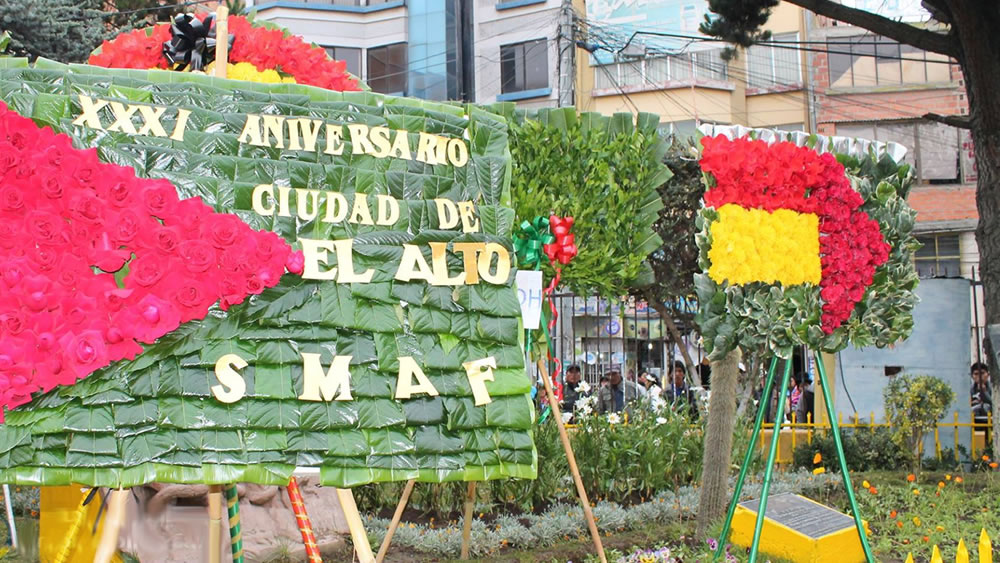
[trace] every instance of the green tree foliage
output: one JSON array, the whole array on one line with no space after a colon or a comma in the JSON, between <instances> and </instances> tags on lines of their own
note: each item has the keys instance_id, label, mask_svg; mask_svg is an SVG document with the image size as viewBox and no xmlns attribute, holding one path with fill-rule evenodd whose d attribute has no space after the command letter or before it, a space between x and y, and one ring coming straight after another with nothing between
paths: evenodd
<instances>
[{"instance_id":1,"label":"green tree foliage","mask_svg":"<svg viewBox=\"0 0 1000 563\"><path fill-rule=\"evenodd\" d=\"M642 113L635 124L631 114L617 114L609 118L598 114L577 115L574 109L541 110L535 113L515 112L510 105L497 107L509 120L510 149L513 159L512 193L517 220L522 221L552 214L575 217L573 230L579 254L563 271L563 283L580 296L595 293L615 298L628 294L630 288L649 280L649 267L644 263L651 253L661 248L662 240L653 227L664 204L657 189L672 176L662 161L668 145L656 133L657 116ZM552 275L551 265L546 265L548 277Z\"/></svg>"},{"instance_id":2,"label":"green tree foliage","mask_svg":"<svg viewBox=\"0 0 1000 563\"><path fill-rule=\"evenodd\" d=\"M114 5L114 11L108 12L105 17L109 26L122 31L135 28L145 27L160 22L169 22L174 15L183 12L185 8L180 0L115 0ZM198 6L186 8L188 11Z\"/></svg>"},{"instance_id":3,"label":"green tree foliage","mask_svg":"<svg viewBox=\"0 0 1000 563\"><path fill-rule=\"evenodd\" d=\"M905 374L894 376L883 392L883 396L888 418L892 428L891 437L894 442L911 454L911 464L918 467L922 458L923 442L926 435L945 414L955 397L955 393L946 382L933 376Z\"/></svg>"},{"instance_id":4,"label":"green tree foliage","mask_svg":"<svg viewBox=\"0 0 1000 563\"><path fill-rule=\"evenodd\" d=\"M106 29L100 0L5 0L0 3L0 28L10 33L9 55L26 56L32 59L40 57L66 62L84 62L93 49L105 38Z\"/></svg>"}]
</instances>

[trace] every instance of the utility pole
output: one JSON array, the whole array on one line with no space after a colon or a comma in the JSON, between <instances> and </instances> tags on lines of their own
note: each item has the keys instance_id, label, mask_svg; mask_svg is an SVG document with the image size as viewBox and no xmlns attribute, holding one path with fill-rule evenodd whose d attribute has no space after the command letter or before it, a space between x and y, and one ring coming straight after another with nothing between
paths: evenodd
<instances>
[{"instance_id":1,"label":"utility pole","mask_svg":"<svg viewBox=\"0 0 1000 563\"><path fill-rule=\"evenodd\" d=\"M575 52L576 48L574 28L575 22L575 14L571 0L563 0L560 11L559 35L557 43L559 62L559 82L558 107L565 107L574 105L574 95L576 71L575 60Z\"/></svg>"}]
</instances>

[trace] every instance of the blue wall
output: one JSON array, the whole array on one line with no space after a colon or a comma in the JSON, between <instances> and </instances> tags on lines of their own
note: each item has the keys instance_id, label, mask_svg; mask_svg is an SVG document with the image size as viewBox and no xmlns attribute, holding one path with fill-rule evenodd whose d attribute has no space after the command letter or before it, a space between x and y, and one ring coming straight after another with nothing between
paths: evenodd
<instances>
[{"instance_id":1,"label":"blue wall","mask_svg":"<svg viewBox=\"0 0 1000 563\"><path fill-rule=\"evenodd\" d=\"M944 420L953 421L955 411L959 412L960 421L967 422L971 419L969 401L971 352L970 283L964 279L929 279L921 281L917 291L921 301L914 310L914 332L908 340L892 349L846 349L839 355L837 371L836 407L846 420L855 416L855 409L862 420L869 420L873 410L877 421L884 421L884 410L882 392L890 379L884 375L886 366L901 366L906 373L933 375L948 382L955 391L956 398ZM942 429L939 434L943 448L955 446L954 431ZM959 443L969 449L970 433L967 428L959 430ZM926 456L934 453L933 436L928 436L925 445Z\"/></svg>"}]
</instances>

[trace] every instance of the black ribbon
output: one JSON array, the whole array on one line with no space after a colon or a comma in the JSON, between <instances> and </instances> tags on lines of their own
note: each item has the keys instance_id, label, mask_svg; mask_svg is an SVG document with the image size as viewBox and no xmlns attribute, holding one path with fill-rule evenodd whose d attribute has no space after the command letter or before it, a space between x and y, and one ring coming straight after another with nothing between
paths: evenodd
<instances>
[{"instance_id":1,"label":"black ribbon","mask_svg":"<svg viewBox=\"0 0 1000 563\"><path fill-rule=\"evenodd\" d=\"M174 17L171 27L172 38L163 44L163 53L171 65L176 65L175 70L182 71L189 67L193 71L200 71L214 60L216 43L216 30L214 24L214 15L207 16L204 21L200 21L192 14L180 14ZM231 48L234 36L230 33L228 40Z\"/></svg>"}]
</instances>

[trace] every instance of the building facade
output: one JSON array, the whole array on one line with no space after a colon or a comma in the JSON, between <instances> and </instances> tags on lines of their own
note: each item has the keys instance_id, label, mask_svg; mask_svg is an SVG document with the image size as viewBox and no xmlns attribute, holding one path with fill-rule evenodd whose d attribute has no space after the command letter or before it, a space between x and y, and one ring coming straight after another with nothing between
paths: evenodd
<instances>
[{"instance_id":1,"label":"building facade","mask_svg":"<svg viewBox=\"0 0 1000 563\"><path fill-rule=\"evenodd\" d=\"M555 106L558 100L559 32L561 14L565 13L559 0L252 0L250 8L257 11L257 18L273 22L328 50L332 57L347 62L348 71L361 78L376 92L434 100L451 100L484 103L511 101L528 106Z\"/></svg>"}]
</instances>

